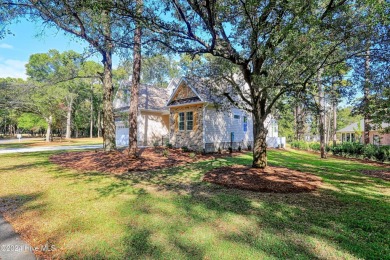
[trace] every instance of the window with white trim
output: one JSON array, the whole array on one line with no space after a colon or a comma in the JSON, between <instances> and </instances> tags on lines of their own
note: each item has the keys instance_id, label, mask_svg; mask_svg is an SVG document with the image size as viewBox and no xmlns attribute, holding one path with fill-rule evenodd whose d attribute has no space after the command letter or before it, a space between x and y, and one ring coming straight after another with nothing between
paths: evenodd
<instances>
[{"instance_id":1,"label":"window with white trim","mask_svg":"<svg viewBox=\"0 0 390 260\"><path fill-rule=\"evenodd\" d=\"M180 112L179 115L178 121L179 125L179 130L184 131L185 127L185 114L184 112Z\"/></svg>"},{"instance_id":2,"label":"window with white trim","mask_svg":"<svg viewBox=\"0 0 390 260\"><path fill-rule=\"evenodd\" d=\"M246 132L247 132L247 127L248 123L247 120L247 116L244 116L243 119L243 131Z\"/></svg>"},{"instance_id":3,"label":"window with white trim","mask_svg":"<svg viewBox=\"0 0 390 260\"><path fill-rule=\"evenodd\" d=\"M186 115L186 124L187 122L186 127L187 125L186 130L192 131L190 130L193 130L193 112L191 111L192 112L187 112Z\"/></svg>"}]
</instances>

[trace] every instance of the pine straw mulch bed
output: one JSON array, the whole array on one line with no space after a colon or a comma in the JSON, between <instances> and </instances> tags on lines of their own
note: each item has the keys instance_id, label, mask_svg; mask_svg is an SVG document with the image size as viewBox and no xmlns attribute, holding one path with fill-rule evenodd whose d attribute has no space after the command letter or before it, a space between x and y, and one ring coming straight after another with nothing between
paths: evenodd
<instances>
[{"instance_id":1,"label":"pine straw mulch bed","mask_svg":"<svg viewBox=\"0 0 390 260\"><path fill-rule=\"evenodd\" d=\"M240 155L242 153L208 154L204 155L200 154L195 154L195 157L191 157L191 152L184 152L180 149L146 148L140 149L138 158L129 159L127 150L107 152L95 150L96 151L69 152L52 155L50 161L62 167L75 169L81 171L96 171L117 174L123 174L123 173L155 170L179 166L198 161L207 160L223 157ZM163 150L167 150L169 154L165 157L163 154Z\"/></svg>"},{"instance_id":2,"label":"pine straw mulch bed","mask_svg":"<svg viewBox=\"0 0 390 260\"><path fill-rule=\"evenodd\" d=\"M382 180L390 181L390 168L386 168L388 169L378 170L363 170L360 172L366 175L374 177L384 179Z\"/></svg>"},{"instance_id":3,"label":"pine straw mulch bed","mask_svg":"<svg viewBox=\"0 0 390 260\"><path fill-rule=\"evenodd\" d=\"M280 167L269 166L265 169L261 169L251 168L250 166L236 165L228 167L223 167L214 169L206 173L203 179L204 181L221 185L227 187L262 192L289 193L308 192L316 190L320 186L322 182L321 178L311 174Z\"/></svg>"}]
</instances>

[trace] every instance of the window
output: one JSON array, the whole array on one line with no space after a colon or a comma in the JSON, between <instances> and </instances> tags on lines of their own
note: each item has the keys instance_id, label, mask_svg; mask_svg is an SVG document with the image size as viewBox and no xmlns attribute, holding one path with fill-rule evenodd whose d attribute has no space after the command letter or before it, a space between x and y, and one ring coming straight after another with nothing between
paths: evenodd
<instances>
[{"instance_id":1,"label":"window","mask_svg":"<svg viewBox=\"0 0 390 260\"><path fill-rule=\"evenodd\" d=\"M240 119L240 115L234 115L234 119L239 120Z\"/></svg>"},{"instance_id":2,"label":"window","mask_svg":"<svg viewBox=\"0 0 390 260\"><path fill-rule=\"evenodd\" d=\"M179 119L178 117L179 121L179 130L183 131L185 129L184 125L185 127L185 121L184 112L180 112L179 115Z\"/></svg>"},{"instance_id":3,"label":"window","mask_svg":"<svg viewBox=\"0 0 390 260\"><path fill-rule=\"evenodd\" d=\"M245 115L243 118L243 131L246 132L247 132L247 118Z\"/></svg>"},{"instance_id":4,"label":"window","mask_svg":"<svg viewBox=\"0 0 390 260\"><path fill-rule=\"evenodd\" d=\"M187 126L187 130L193 130L193 112L187 112L186 115Z\"/></svg>"},{"instance_id":5,"label":"window","mask_svg":"<svg viewBox=\"0 0 390 260\"><path fill-rule=\"evenodd\" d=\"M380 145L380 139L379 135L374 135L373 138L373 144L376 145Z\"/></svg>"}]
</instances>

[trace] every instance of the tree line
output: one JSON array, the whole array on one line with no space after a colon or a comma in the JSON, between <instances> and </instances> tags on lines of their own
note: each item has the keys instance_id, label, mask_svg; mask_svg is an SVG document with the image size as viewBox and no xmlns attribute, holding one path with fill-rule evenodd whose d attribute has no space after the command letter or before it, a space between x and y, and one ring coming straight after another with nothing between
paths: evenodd
<instances>
[{"instance_id":1,"label":"tree line","mask_svg":"<svg viewBox=\"0 0 390 260\"><path fill-rule=\"evenodd\" d=\"M325 86L335 86L329 83L340 74L337 68L340 64L355 65L363 58L365 65L360 77L364 95L361 106L364 110L366 123L374 115L378 117L388 117L387 93L388 73L381 69L388 68L389 55L389 3L385 1L314 0L310 1L238 1L158 0L116 1L112 0L94 1L69 1L24 0L20 1L2 1L3 16L10 20L22 16L37 17L44 22L84 40L101 56L103 69L102 73L103 137L106 152L115 149L115 132L112 102L114 90L112 78L112 52L133 52L132 83L128 85L132 94L129 115L130 128L129 147L132 157L136 152L136 136L137 96L140 80L141 54L149 52L170 53L187 53L194 56L207 54L211 56L202 77L208 80L207 87L213 88L229 102L251 113L254 121L254 136L253 167L265 168L267 164L266 141L267 129L265 125L266 119L286 96L299 97L307 107L316 107L322 150L324 143L324 104ZM376 104L381 104L381 109L368 113ZM374 96L377 92L378 102L370 102Z\"/></svg>"}]
</instances>

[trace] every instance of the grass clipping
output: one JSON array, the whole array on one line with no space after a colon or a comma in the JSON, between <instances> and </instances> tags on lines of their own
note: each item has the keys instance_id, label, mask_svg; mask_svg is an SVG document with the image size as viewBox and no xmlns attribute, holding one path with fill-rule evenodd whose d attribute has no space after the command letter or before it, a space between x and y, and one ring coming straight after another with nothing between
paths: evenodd
<instances>
[{"instance_id":1,"label":"grass clipping","mask_svg":"<svg viewBox=\"0 0 390 260\"><path fill-rule=\"evenodd\" d=\"M311 174L280 167L269 166L265 169L252 168L248 166L238 165L232 165L234 166L217 168L210 171L205 174L203 181L218 184L227 187L262 192L288 193L309 192L316 190L321 185L322 181L320 177Z\"/></svg>"}]
</instances>

